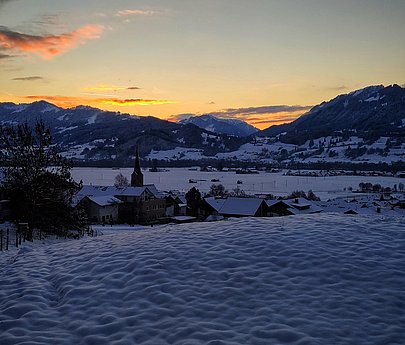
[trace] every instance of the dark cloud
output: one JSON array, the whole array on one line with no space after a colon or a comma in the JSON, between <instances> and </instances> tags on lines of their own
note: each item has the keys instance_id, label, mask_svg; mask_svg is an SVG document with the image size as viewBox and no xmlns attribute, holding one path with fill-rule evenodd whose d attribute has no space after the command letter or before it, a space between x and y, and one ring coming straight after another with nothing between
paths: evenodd
<instances>
[{"instance_id":1,"label":"dark cloud","mask_svg":"<svg viewBox=\"0 0 405 345\"><path fill-rule=\"evenodd\" d=\"M291 106L287 105L275 105L271 106L250 107L244 108L230 108L215 112L209 114L219 117L226 118L236 118L245 117L250 115L267 114L275 114L285 112L291 112L304 111L308 110L313 106L307 106L295 105Z\"/></svg>"},{"instance_id":2,"label":"dark cloud","mask_svg":"<svg viewBox=\"0 0 405 345\"><path fill-rule=\"evenodd\" d=\"M3 54L5 53L0 53L0 60L3 59L13 58L14 56L15 55Z\"/></svg>"},{"instance_id":3,"label":"dark cloud","mask_svg":"<svg viewBox=\"0 0 405 345\"><path fill-rule=\"evenodd\" d=\"M290 120L290 116L284 113L292 113L303 112L307 111L312 108L312 106L294 105L293 106L287 105L273 105L271 106L250 107L244 108L230 108L215 112L211 112L206 114L184 114L172 115L170 118L171 121L180 121L188 118L193 116L210 115L220 118L232 119L247 120L251 121L253 116L260 116L255 118L259 121L264 121L263 117L273 115L272 118L275 118L274 122L281 121L276 119L280 117L284 117L289 118L286 120ZM294 113L291 118L295 119L297 117Z\"/></svg>"},{"instance_id":4,"label":"dark cloud","mask_svg":"<svg viewBox=\"0 0 405 345\"><path fill-rule=\"evenodd\" d=\"M128 87L127 90L140 90L141 88L140 87L132 86L133 87Z\"/></svg>"},{"instance_id":5,"label":"dark cloud","mask_svg":"<svg viewBox=\"0 0 405 345\"><path fill-rule=\"evenodd\" d=\"M339 85L341 86L329 87L328 90L337 91L343 91L348 90L348 87L344 85Z\"/></svg>"},{"instance_id":6,"label":"dark cloud","mask_svg":"<svg viewBox=\"0 0 405 345\"><path fill-rule=\"evenodd\" d=\"M12 80L17 81L33 81L44 80L44 78L40 76L28 76L26 77L17 77L12 79Z\"/></svg>"},{"instance_id":7,"label":"dark cloud","mask_svg":"<svg viewBox=\"0 0 405 345\"><path fill-rule=\"evenodd\" d=\"M0 6L1 8L4 4L14 1L18 1L16 0L0 0Z\"/></svg>"},{"instance_id":8,"label":"dark cloud","mask_svg":"<svg viewBox=\"0 0 405 345\"><path fill-rule=\"evenodd\" d=\"M261 120L257 119L258 120L250 119L249 118L249 123L255 125L268 123L269 124L277 123L275 124L281 123L285 123L293 121L298 118L296 117L298 116L287 116L283 117L279 117L271 118L265 120Z\"/></svg>"},{"instance_id":9,"label":"dark cloud","mask_svg":"<svg viewBox=\"0 0 405 345\"><path fill-rule=\"evenodd\" d=\"M173 115L169 117L169 121L171 121L178 122L189 118L195 116L199 116L199 114L193 114L189 113L191 114L181 114Z\"/></svg>"}]
</instances>

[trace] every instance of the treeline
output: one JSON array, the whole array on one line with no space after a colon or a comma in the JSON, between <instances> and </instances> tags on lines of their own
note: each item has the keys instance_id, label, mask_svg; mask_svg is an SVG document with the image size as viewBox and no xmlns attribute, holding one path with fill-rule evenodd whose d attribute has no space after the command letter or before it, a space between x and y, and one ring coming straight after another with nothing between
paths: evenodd
<instances>
[{"instance_id":1,"label":"treeline","mask_svg":"<svg viewBox=\"0 0 405 345\"><path fill-rule=\"evenodd\" d=\"M276 168L298 170L347 170L351 171L355 174L360 171L378 171L395 173L401 171L405 171L405 162L399 161L391 164L385 163L380 163L360 162L356 163L344 162L301 162L275 163L271 164L260 162L229 160L206 159L198 160L176 160L170 161L153 159L142 159L141 163L143 167L150 168L156 167L159 168L185 168L198 166L202 167L211 166L219 170L226 168L246 168L267 169ZM133 165L133 160L129 159L121 160L115 160L111 159L109 160L86 161L80 160L73 160L74 167L88 167L111 168L117 167L120 168L131 168Z\"/></svg>"}]
</instances>

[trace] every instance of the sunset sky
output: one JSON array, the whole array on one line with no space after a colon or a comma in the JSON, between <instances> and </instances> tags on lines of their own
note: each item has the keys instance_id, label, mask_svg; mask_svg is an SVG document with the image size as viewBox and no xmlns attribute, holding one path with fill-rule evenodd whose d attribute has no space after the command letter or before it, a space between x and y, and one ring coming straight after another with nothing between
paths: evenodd
<instances>
[{"instance_id":1,"label":"sunset sky","mask_svg":"<svg viewBox=\"0 0 405 345\"><path fill-rule=\"evenodd\" d=\"M82 104L139 115L150 115L173 120L192 114L213 113L223 117L243 119L260 128L294 119L312 106L341 94L373 84L405 84L405 0L146 0L142 1L112 0L0 0L0 101L26 103L41 99L66 107Z\"/></svg>"}]
</instances>

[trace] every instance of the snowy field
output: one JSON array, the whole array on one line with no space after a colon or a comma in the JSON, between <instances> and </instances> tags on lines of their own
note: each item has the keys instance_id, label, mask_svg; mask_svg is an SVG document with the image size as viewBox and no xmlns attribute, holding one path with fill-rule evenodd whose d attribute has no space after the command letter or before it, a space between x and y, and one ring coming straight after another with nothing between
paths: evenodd
<instances>
[{"instance_id":1,"label":"snowy field","mask_svg":"<svg viewBox=\"0 0 405 345\"><path fill-rule=\"evenodd\" d=\"M378 183L386 187L393 187L394 184L405 183L405 179L390 177L343 176L327 177L307 177L285 176L281 173L268 173L262 172L259 174L241 175L234 172L209 172L191 171L186 168L172 168L167 172L150 172L146 170L143 171L145 184L155 184L160 191L173 190L188 191L190 188L195 187L204 192L208 192L212 184L211 179L218 179L226 188L231 191L238 186L246 192L251 194L258 193L269 193L277 195L285 195L295 190L303 190L306 192L311 189L323 200L348 195L343 189L350 186L357 189L360 182L370 182L374 184ZM121 172L124 175L129 179L133 169L129 168L115 170L108 168L73 168L73 177L78 181L83 180L84 184L103 185L113 185L115 176ZM189 183L189 179L197 180L197 183ZM237 180L241 180L244 183L238 185Z\"/></svg>"},{"instance_id":2,"label":"snowy field","mask_svg":"<svg viewBox=\"0 0 405 345\"><path fill-rule=\"evenodd\" d=\"M137 230L105 231L103 236L22 249L12 257L0 253L0 344L169 344L244 345L248 344L339 345L401 345L405 344L405 222L401 220L320 214L312 216L232 220L216 223L198 223L183 225L169 225Z\"/></svg>"}]
</instances>

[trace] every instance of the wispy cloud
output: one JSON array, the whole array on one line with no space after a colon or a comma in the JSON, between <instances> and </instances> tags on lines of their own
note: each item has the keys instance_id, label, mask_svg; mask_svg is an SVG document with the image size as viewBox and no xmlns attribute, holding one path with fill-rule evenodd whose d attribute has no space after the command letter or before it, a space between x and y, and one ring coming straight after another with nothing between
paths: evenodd
<instances>
[{"instance_id":1,"label":"wispy cloud","mask_svg":"<svg viewBox=\"0 0 405 345\"><path fill-rule=\"evenodd\" d=\"M344 85L338 85L340 86L329 87L326 89L333 91L338 91L336 92L343 91L350 89L346 86Z\"/></svg>"},{"instance_id":2,"label":"wispy cloud","mask_svg":"<svg viewBox=\"0 0 405 345\"><path fill-rule=\"evenodd\" d=\"M114 92L126 90L139 90L142 88L134 86L127 87L129 86L124 86L105 84L100 84L93 86L89 86L81 88L82 91L93 92L103 92L114 91Z\"/></svg>"},{"instance_id":3,"label":"wispy cloud","mask_svg":"<svg viewBox=\"0 0 405 345\"><path fill-rule=\"evenodd\" d=\"M56 95L29 95L19 97L19 98L33 101L34 100L43 100L48 101L57 105L64 108L68 107L72 107L80 105L90 105L98 107L102 106L103 104L107 104L119 106L148 105L153 105L172 104L177 102L169 100L141 99L125 99L102 97L93 98L89 97L64 96Z\"/></svg>"},{"instance_id":4,"label":"wispy cloud","mask_svg":"<svg viewBox=\"0 0 405 345\"><path fill-rule=\"evenodd\" d=\"M11 79L14 81L33 81L44 80L44 78L40 76L29 76L25 77L18 77Z\"/></svg>"},{"instance_id":5,"label":"wispy cloud","mask_svg":"<svg viewBox=\"0 0 405 345\"><path fill-rule=\"evenodd\" d=\"M99 101L103 103L121 106L140 105L154 105L169 104L173 104L177 103L175 101L167 100L159 100L139 99L123 99L125 100L119 99L111 99L108 98L104 99L100 99Z\"/></svg>"},{"instance_id":6,"label":"wispy cloud","mask_svg":"<svg viewBox=\"0 0 405 345\"><path fill-rule=\"evenodd\" d=\"M246 117L251 115L264 114L273 114L287 112L291 112L304 111L309 110L312 106L292 105L294 106L286 105L272 105L270 106L251 107L243 108L230 108L215 112L209 113L212 115L224 118L241 118Z\"/></svg>"},{"instance_id":7,"label":"wispy cloud","mask_svg":"<svg viewBox=\"0 0 405 345\"><path fill-rule=\"evenodd\" d=\"M266 123L268 126L278 124L290 122L296 119L311 108L313 106L293 105L273 105L269 106L252 107L240 108L230 108L204 114L189 114L191 113L173 115L169 117L169 121L179 122L180 121L194 116L209 115L225 119L236 119L244 121L254 126L261 128L265 128Z\"/></svg>"},{"instance_id":8,"label":"wispy cloud","mask_svg":"<svg viewBox=\"0 0 405 345\"><path fill-rule=\"evenodd\" d=\"M3 26L0 27L0 47L6 50L33 53L38 55L44 59L49 60L56 56L64 53L89 40L100 38L100 35L104 29L104 27L100 25L91 25L89 24L71 32L58 35L32 35L13 31Z\"/></svg>"},{"instance_id":9,"label":"wispy cloud","mask_svg":"<svg viewBox=\"0 0 405 345\"><path fill-rule=\"evenodd\" d=\"M207 114L220 118L227 118L245 120L249 120L253 116L259 115L263 117L281 113L295 113L299 112L303 113L313 107L312 106L294 105L273 105L269 106L252 107L240 108L230 108L221 110L216 112L211 112ZM172 115L170 118L171 121L178 121L184 119L186 115L187 117L193 116L204 115L202 114L180 114L176 115ZM295 114L295 118L297 117Z\"/></svg>"},{"instance_id":10,"label":"wispy cloud","mask_svg":"<svg viewBox=\"0 0 405 345\"><path fill-rule=\"evenodd\" d=\"M149 10L131 9L127 9L125 10L121 10L116 13L116 16L119 17L125 17L144 16L151 16L157 14L157 11Z\"/></svg>"},{"instance_id":11,"label":"wispy cloud","mask_svg":"<svg viewBox=\"0 0 405 345\"><path fill-rule=\"evenodd\" d=\"M91 92L96 91L106 91L104 92L111 91L118 91L125 90L128 88L126 87L121 86L106 84L100 84L93 86L89 86L81 88L82 91L87 91Z\"/></svg>"}]
</instances>

